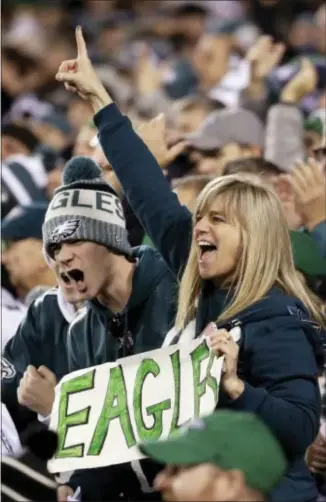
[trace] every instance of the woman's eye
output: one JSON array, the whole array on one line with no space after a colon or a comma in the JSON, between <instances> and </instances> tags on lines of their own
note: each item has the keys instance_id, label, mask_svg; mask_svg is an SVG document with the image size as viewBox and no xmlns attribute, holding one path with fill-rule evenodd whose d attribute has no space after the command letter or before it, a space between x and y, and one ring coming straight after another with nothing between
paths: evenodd
<instances>
[{"instance_id":1,"label":"woman's eye","mask_svg":"<svg viewBox=\"0 0 326 502\"><path fill-rule=\"evenodd\" d=\"M212 215L212 220L215 222L221 222L226 220L221 216L219 215L214 215L213 217Z\"/></svg>"}]
</instances>

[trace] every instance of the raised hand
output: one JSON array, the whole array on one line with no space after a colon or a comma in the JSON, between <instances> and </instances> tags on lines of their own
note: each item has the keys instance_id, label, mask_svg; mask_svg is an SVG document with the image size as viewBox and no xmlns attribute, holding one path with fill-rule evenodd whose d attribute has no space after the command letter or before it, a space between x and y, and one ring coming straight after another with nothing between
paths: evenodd
<instances>
[{"instance_id":1,"label":"raised hand","mask_svg":"<svg viewBox=\"0 0 326 502\"><path fill-rule=\"evenodd\" d=\"M296 204L302 216L305 227L310 231L321 222L326 220L326 200L325 185L326 181L323 166L313 159L310 159L307 163L299 162L286 177L292 188L295 194Z\"/></svg>"},{"instance_id":2,"label":"raised hand","mask_svg":"<svg viewBox=\"0 0 326 502\"><path fill-rule=\"evenodd\" d=\"M297 104L307 95L313 92L316 88L318 75L314 66L308 58L302 58L301 63L301 67L299 71L286 85L282 91L281 96L281 101L290 103Z\"/></svg>"},{"instance_id":3,"label":"raised hand","mask_svg":"<svg viewBox=\"0 0 326 502\"><path fill-rule=\"evenodd\" d=\"M167 142L166 133L166 118L164 114L160 114L152 120L141 124L140 126L135 128L136 131L156 159L161 168L164 169L178 157L184 151L187 146L187 141L181 141L173 146L169 147Z\"/></svg>"},{"instance_id":4,"label":"raised hand","mask_svg":"<svg viewBox=\"0 0 326 502\"><path fill-rule=\"evenodd\" d=\"M286 46L282 43L274 43L272 37L268 36L261 36L253 47L250 48L246 56L247 61L251 64L251 72L252 82L263 81L282 60Z\"/></svg>"},{"instance_id":5,"label":"raised hand","mask_svg":"<svg viewBox=\"0 0 326 502\"><path fill-rule=\"evenodd\" d=\"M79 94L82 99L87 100L94 106L99 100L103 101L101 108L102 107L112 102L95 71L91 62L88 56L87 47L83 36L81 27L79 25L75 31L77 50L77 55L76 59L64 61L60 66L55 79L64 83L66 89Z\"/></svg>"}]
</instances>

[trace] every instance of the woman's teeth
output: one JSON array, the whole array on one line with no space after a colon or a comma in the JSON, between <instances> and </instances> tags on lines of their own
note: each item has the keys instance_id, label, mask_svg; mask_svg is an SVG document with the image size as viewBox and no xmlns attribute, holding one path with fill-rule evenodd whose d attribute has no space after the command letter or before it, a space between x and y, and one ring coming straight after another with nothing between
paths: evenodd
<instances>
[{"instance_id":1,"label":"woman's teeth","mask_svg":"<svg viewBox=\"0 0 326 502\"><path fill-rule=\"evenodd\" d=\"M199 247L201 252L201 256L202 256L207 252L211 251L215 251L217 248L215 245L207 241L201 240L202 241L198 241L197 243Z\"/></svg>"}]
</instances>

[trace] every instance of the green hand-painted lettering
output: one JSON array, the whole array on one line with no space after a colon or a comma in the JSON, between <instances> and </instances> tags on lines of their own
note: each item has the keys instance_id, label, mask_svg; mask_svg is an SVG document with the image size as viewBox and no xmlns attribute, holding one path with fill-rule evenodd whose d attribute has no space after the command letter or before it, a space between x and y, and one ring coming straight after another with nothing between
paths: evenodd
<instances>
[{"instance_id":1,"label":"green hand-painted lettering","mask_svg":"<svg viewBox=\"0 0 326 502\"><path fill-rule=\"evenodd\" d=\"M206 393L206 387L209 386L213 390L215 399L217 402L218 389L218 385L216 380L210 373L214 359L215 355L213 353L210 357L210 352L205 341L201 345L197 346L195 350L191 354L193 370L194 396L194 416L200 416L200 400L202 396ZM208 358L209 356L210 358L205 378L200 381L201 367L201 363Z\"/></svg>"},{"instance_id":2,"label":"green hand-painted lettering","mask_svg":"<svg viewBox=\"0 0 326 502\"><path fill-rule=\"evenodd\" d=\"M58 434L58 448L56 454L56 458L65 458L82 457L84 453L84 443L77 444L69 447L65 447L66 438L69 428L81 425L87 424L89 418L90 406L71 414L67 414L70 394L73 394L94 388L94 381L95 369L93 371L64 382L61 387L61 393L59 407L59 411L58 426L57 430Z\"/></svg>"},{"instance_id":3,"label":"green hand-painted lettering","mask_svg":"<svg viewBox=\"0 0 326 502\"><path fill-rule=\"evenodd\" d=\"M152 427L147 428L144 422L142 412L143 386L146 378L150 373L156 377L160 374L161 370L156 361L152 359L144 359L138 368L134 390L134 406L135 418L139 439L140 441L144 441L157 439L161 436L163 429L163 412L171 408L171 399L165 400L159 403L147 407L146 410L147 416L154 416L154 423Z\"/></svg>"},{"instance_id":4,"label":"green hand-painted lettering","mask_svg":"<svg viewBox=\"0 0 326 502\"><path fill-rule=\"evenodd\" d=\"M174 379L174 390L175 400L174 405L172 422L170 432L171 433L178 428L179 417L180 411L180 392L181 388L180 379L180 351L178 350L169 356L172 363Z\"/></svg>"},{"instance_id":5,"label":"green hand-painted lettering","mask_svg":"<svg viewBox=\"0 0 326 502\"><path fill-rule=\"evenodd\" d=\"M110 373L109 382L102 411L94 432L88 452L88 455L100 455L112 420L119 419L121 428L123 432L128 449L136 444L129 413L127 399L127 392L121 365L110 369Z\"/></svg>"}]
</instances>

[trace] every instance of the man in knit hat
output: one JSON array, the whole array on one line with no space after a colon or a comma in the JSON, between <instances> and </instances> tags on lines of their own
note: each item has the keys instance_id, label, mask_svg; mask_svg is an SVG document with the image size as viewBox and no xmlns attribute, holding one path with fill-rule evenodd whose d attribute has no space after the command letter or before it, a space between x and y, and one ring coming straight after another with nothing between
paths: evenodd
<instances>
[{"instance_id":1,"label":"man in knit hat","mask_svg":"<svg viewBox=\"0 0 326 502\"><path fill-rule=\"evenodd\" d=\"M43 228L43 238L45 253L53 262L67 290L71 289L70 301L88 303L71 325L68 340L68 360L70 372L108 362L113 362L122 357L155 349L161 346L165 336L173 324L175 313L176 284L174 278L159 254L154 250L146 246L132 249L128 241L125 219L120 201L111 186L107 184L98 165L89 157L75 157L67 164L63 174L63 185L57 189L47 212ZM135 472L139 475L144 490L144 482L149 491L146 474L150 483L156 472L151 462L147 468L146 461L141 468L139 461L133 465L134 471L130 469L129 464L97 469L77 471L71 479L68 486L60 487L59 499L64 501L80 485L83 500L111 500L127 489L133 498L137 492L142 496Z\"/></svg>"}]
</instances>

